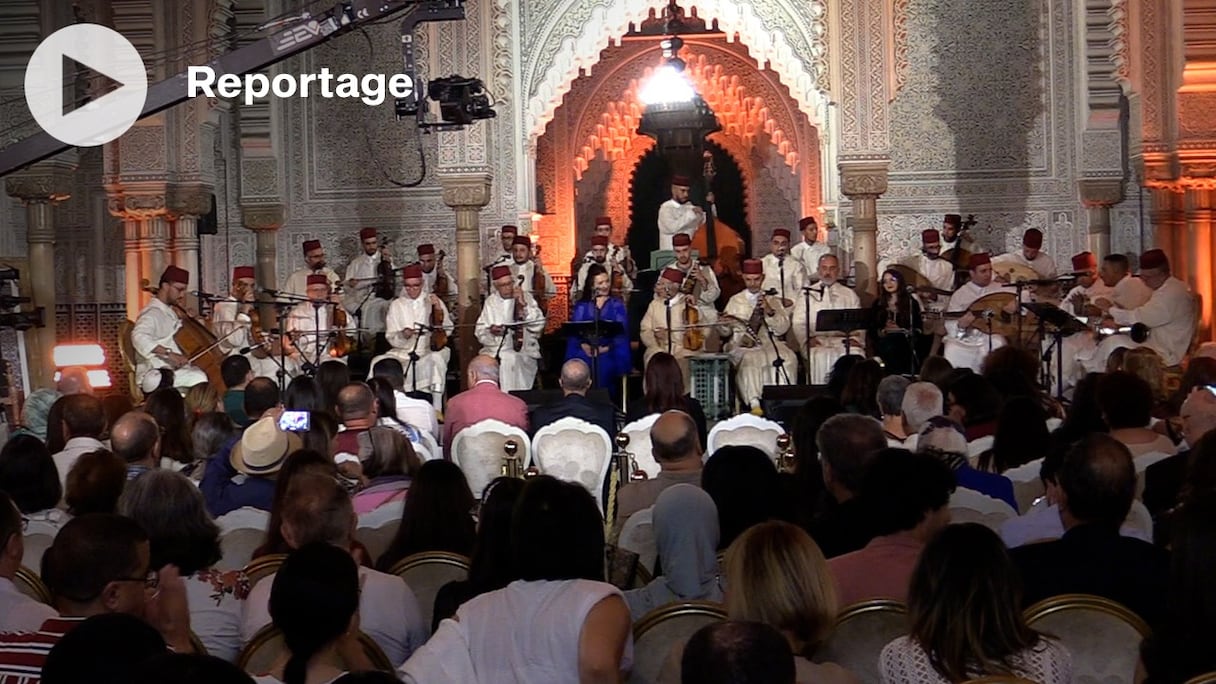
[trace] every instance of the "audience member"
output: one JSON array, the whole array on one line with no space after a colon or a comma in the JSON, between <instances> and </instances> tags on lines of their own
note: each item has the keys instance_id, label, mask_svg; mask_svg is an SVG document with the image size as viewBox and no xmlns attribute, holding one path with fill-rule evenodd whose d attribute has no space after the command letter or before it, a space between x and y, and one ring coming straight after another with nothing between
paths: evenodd
<instances>
[{"instance_id":1,"label":"audience member","mask_svg":"<svg viewBox=\"0 0 1216 684\"><path fill-rule=\"evenodd\" d=\"M46 419L46 437L45 441L52 454L61 452L65 447L68 438L64 424L63 417L66 396L58 396L49 408Z\"/></svg>"},{"instance_id":2,"label":"audience member","mask_svg":"<svg viewBox=\"0 0 1216 684\"><path fill-rule=\"evenodd\" d=\"M160 429L160 467L179 469L193 462L193 450L190 441L190 434L187 424L187 412L184 398L176 388L167 388L153 393L147 397L144 406L144 411L153 417Z\"/></svg>"},{"instance_id":3,"label":"audience member","mask_svg":"<svg viewBox=\"0 0 1216 684\"><path fill-rule=\"evenodd\" d=\"M222 411L239 427L244 428L251 422L244 410L244 395L247 384L255 377L249 359L243 355L235 354L225 358L221 364L220 373L225 386L225 391L222 397Z\"/></svg>"},{"instance_id":4,"label":"audience member","mask_svg":"<svg viewBox=\"0 0 1216 684\"><path fill-rule=\"evenodd\" d=\"M697 433L702 450L706 444L708 428L703 408L699 401L685 392L685 380L679 364L673 356L665 352L656 352L645 366L643 381L643 396L629 402L626 413L626 423L632 422L649 415L674 410L682 411L690 416L696 425Z\"/></svg>"},{"instance_id":5,"label":"audience member","mask_svg":"<svg viewBox=\"0 0 1216 684\"><path fill-rule=\"evenodd\" d=\"M1108 374L1101 379L1098 400L1104 420L1109 427L1109 435L1128 447L1133 458L1150 453L1173 453L1176 447L1169 438L1152 430L1149 426L1152 416L1153 399L1149 385L1142 378L1124 370Z\"/></svg>"},{"instance_id":6,"label":"audience member","mask_svg":"<svg viewBox=\"0 0 1216 684\"><path fill-rule=\"evenodd\" d=\"M315 412L331 412L335 409L326 406L319 386L312 377L305 375L300 375L290 381L283 396L283 405L286 410L297 410Z\"/></svg>"},{"instance_id":7,"label":"audience member","mask_svg":"<svg viewBox=\"0 0 1216 684\"><path fill-rule=\"evenodd\" d=\"M1155 517L1174 507L1178 503L1193 448L1204 436L1216 428L1216 396L1205 387L1195 388L1181 405L1180 416L1184 441L1176 454L1151 464L1144 471L1144 485L1143 500L1149 511Z\"/></svg>"},{"instance_id":8,"label":"audience member","mask_svg":"<svg viewBox=\"0 0 1216 684\"><path fill-rule=\"evenodd\" d=\"M338 394L342 388L351 382L350 369L344 361L331 359L325 361L318 366L315 377L323 398L325 410L336 414L338 399Z\"/></svg>"},{"instance_id":9,"label":"audience member","mask_svg":"<svg viewBox=\"0 0 1216 684\"><path fill-rule=\"evenodd\" d=\"M21 513L26 516L38 516L55 508L62 498L63 487L60 481L57 468L44 444L31 434L17 434L9 439L0 450L0 491L8 494Z\"/></svg>"},{"instance_id":10,"label":"audience member","mask_svg":"<svg viewBox=\"0 0 1216 684\"><path fill-rule=\"evenodd\" d=\"M85 453L107 448L100 440L106 429L105 415L100 400L89 394L79 393L65 396L60 400L62 409L62 428L67 439L63 449L57 453L53 453L52 458L57 468L61 485L66 483L67 475L78 458Z\"/></svg>"},{"instance_id":11,"label":"audience member","mask_svg":"<svg viewBox=\"0 0 1216 684\"><path fill-rule=\"evenodd\" d=\"M532 413L529 421L532 434L541 428L563 418L570 417L578 418L601 428L611 439L616 437L615 410L611 404L589 399L586 393L591 389L592 381L591 370L583 360L575 358L567 361L561 367L559 385L563 392L563 397L555 402L537 407Z\"/></svg>"},{"instance_id":12,"label":"audience member","mask_svg":"<svg viewBox=\"0 0 1216 684\"><path fill-rule=\"evenodd\" d=\"M368 456L363 458L364 446L361 439L360 448L363 475L369 482L354 497L353 504L357 515L368 513L383 505L405 500L412 479L419 471L421 464L411 444L402 433L389 427L377 426L370 429L365 433Z\"/></svg>"},{"instance_id":13,"label":"audience member","mask_svg":"<svg viewBox=\"0 0 1216 684\"><path fill-rule=\"evenodd\" d=\"M1121 370L1136 376L1144 380L1150 390L1151 414L1155 417L1165 417L1167 397L1165 375L1165 362L1158 352L1148 347L1142 346L1135 348L1129 348L1123 360Z\"/></svg>"},{"instance_id":14,"label":"audience member","mask_svg":"<svg viewBox=\"0 0 1216 684\"><path fill-rule=\"evenodd\" d=\"M167 653L144 660L138 664L131 674L128 684L164 684L169 681L175 684L255 684L254 679L234 664L211 655Z\"/></svg>"},{"instance_id":15,"label":"audience member","mask_svg":"<svg viewBox=\"0 0 1216 684\"><path fill-rule=\"evenodd\" d=\"M681 684L791 684L795 682L795 667L788 643L774 628L759 622L738 622L728 621L708 625L695 632L685 648L681 663Z\"/></svg>"},{"instance_id":16,"label":"audience member","mask_svg":"<svg viewBox=\"0 0 1216 684\"><path fill-rule=\"evenodd\" d=\"M711 497L717 508L720 533L718 549L726 549L738 535L755 524L769 520L787 520L791 517L789 507L782 495L779 476L773 461L765 452L754 446L733 445L720 448L708 459L702 471L701 486Z\"/></svg>"},{"instance_id":17,"label":"audience member","mask_svg":"<svg viewBox=\"0 0 1216 684\"><path fill-rule=\"evenodd\" d=\"M208 510L215 518L245 506L266 510L270 510L275 488L274 479L286 456L301 447L300 438L294 433L280 430L275 417L271 415L258 419L244 431L240 438L213 458L199 486L206 500Z\"/></svg>"},{"instance_id":18,"label":"audience member","mask_svg":"<svg viewBox=\"0 0 1216 684\"><path fill-rule=\"evenodd\" d=\"M714 502L706 492L691 484L676 484L662 491L654 504L653 527L661 574L644 587L625 592L624 596L635 622L654 609L672 602L702 600L721 602L723 597L716 554L719 538L718 515Z\"/></svg>"},{"instance_id":19,"label":"audience member","mask_svg":"<svg viewBox=\"0 0 1216 684\"><path fill-rule=\"evenodd\" d=\"M448 400L443 429L443 445L445 458L451 458L451 450L455 435L466 427L485 419L495 419L524 430L528 429L527 405L523 400L502 391L499 386L499 366L493 358L485 355L478 355L470 361L467 371L468 389Z\"/></svg>"},{"instance_id":20,"label":"audience member","mask_svg":"<svg viewBox=\"0 0 1216 684\"><path fill-rule=\"evenodd\" d=\"M792 506L792 521L805 529L809 528L816 516L822 512L827 494L825 488L816 436L821 426L830 418L845 411L838 402L828 396L818 396L807 400L795 413L790 429L794 460L793 473L780 473L786 498Z\"/></svg>"},{"instance_id":21,"label":"audience member","mask_svg":"<svg viewBox=\"0 0 1216 684\"><path fill-rule=\"evenodd\" d=\"M111 428L117 421L122 416L134 409L134 405L129 397L124 394L107 394L101 398L103 410L106 417L106 424ZM102 441L107 441L109 438L108 429Z\"/></svg>"},{"instance_id":22,"label":"audience member","mask_svg":"<svg viewBox=\"0 0 1216 684\"><path fill-rule=\"evenodd\" d=\"M971 373L963 374L951 383L947 393L946 416L964 427L965 435L969 443L981 438L994 436L1002 404L1001 397L991 383L981 376Z\"/></svg>"},{"instance_id":23,"label":"audience member","mask_svg":"<svg viewBox=\"0 0 1216 684\"><path fill-rule=\"evenodd\" d=\"M1070 407L1061 425L1050 434L1053 445L1061 445L1065 447L1091 433L1107 432L1108 428L1102 416L1102 411L1098 401L1099 387L1104 374L1098 373L1088 373L1078 381L1074 389Z\"/></svg>"},{"instance_id":24,"label":"audience member","mask_svg":"<svg viewBox=\"0 0 1216 684\"><path fill-rule=\"evenodd\" d=\"M1047 451L1050 441L1050 436L1046 425L1047 415L1039 402L1032 398L1023 396L1016 396L1007 400L1002 408L998 419L992 447L980 454L976 465L979 470L998 474L1038 459Z\"/></svg>"},{"instance_id":25,"label":"audience member","mask_svg":"<svg viewBox=\"0 0 1216 684\"><path fill-rule=\"evenodd\" d=\"M883 649L879 663L883 683L937 683L960 682L987 676L1018 677L1041 684L1069 684L1072 680L1072 656L1062 644L1028 627L1022 615L1020 582L1010 556L992 531L977 523L950 525L926 546L912 576L908 599L909 635L897 638Z\"/></svg>"},{"instance_id":26,"label":"audience member","mask_svg":"<svg viewBox=\"0 0 1216 684\"><path fill-rule=\"evenodd\" d=\"M968 460L966 439L960 426L944 416L937 416L929 420L925 425L918 440L917 453L930 455L942 461L953 473L957 486L979 492L987 496L1004 501L1017 511L1018 507L1012 482L1004 476L979 470L971 466Z\"/></svg>"},{"instance_id":27,"label":"audience member","mask_svg":"<svg viewBox=\"0 0 1216 684\"><path fill-rule=\"evenodd\" d=\"M950 522L949 498L956 485L951 471L942 461L927 454L914 453L901 449L884 449L873 457L863 484L861 498L869 513L870 531L875 535L864 548L831 559L827 563L836 585L839 601L845 606L870 599L889 598L903 602L907 600L908 582L925 545Z\"/></svg>"},{"instance_id":28,"label":"audience member","mask_svg":"<svg viewBox=\"0 0 1216 684\"><path fill-rule=\"evenodd\" d=\"M846 354L837 359L829 373L826 386L827 395L844 405L842 398L850 373L853 367L865 360L865 357L855 354Z\"/></svg>"},{"instance_id":29,"label":"audience member","mask_svg":"<svg viewBox=\"0 0 1216 684\"><path fill-rule=\"evenodd\" d=\"M908 436L904 442L904 448L916 450L920 432L929 419L944 415L944 400L942 392L938 386L929 382L920 381L909 384L903 394L903 399L900 406L900 411L905 431Z\"/></svg>"},{"instance_id":30,"label":"audience member","mask_svg":"<svg viewBox=\"0 0 1216 684\"><path fill-rule=\"evenodd\" d=\"M41 675L43 684L129 684L132 672L144 661L167 652L165 640L153 627L138 617L122 613L107 613L88 617L61 638L47 655Z\"/></svg>"},{"instance_id":31,"label":"audience member","mask_svg":"<svg viewBox=\"0 0 1216 684\"><path fill-rule=\"evenodd\" d=\"M876 401L878 412L887 441L889 447L903 448L909 436L902 413L902 408L906 392L911 382L905 377L898 375L892 375L882 378L878 385L876 395Z\"/></svg>"},{"instance_id":32,"label":"audience member","mask_svg":"<svg viewBox=\"0 0 1216 684\"><path fill-rule=\"evenodd\" d=\"M48 431L49 415L50 409L60 396L57 391L45 388L32 391L25 400L21 413L19 433L31 434L50 446ZM62 434L62 425L56 425L56 431Z\"/></svg>"},{"instance_id":33,"label":"audience member","mask_svg":"<svg viewBox=\"0 0 1216 684\"><path fill-rule=\"evenodd\" d=\"M325 476L336 479L338 475L337 466L328 455L306 448L291 452L286 458L275 479L273 500L269 512L265 541L251 555L255 558L272 554L286 554L292 549L282 535L282 514L288 490L297 476L306 473ZM361 565L370 565L368 559L357 557Z\"/></svg>"},{"instance_id":34,"label":"audience member","mask_svg":"<svg viewBox=\"0 0 1216 684\"><path fill-rule=\"evenodd\" d=\"M655 478L625 483L617 493L617 505L614 537L618 534L625 521L637 511L653 506L658 496L665 489L679 483L699 485L701 481L702 461L702 450L693 419L679 410L668 410L657 419L650 431L652 454L660 467L659 474Z\"/></svg>"},{"instance_id":35,"label":"audience member","mask_svg":"<svg viewBox=\"0 0 1216 684\"><path fill-rule=\"evenodd\" d=\"M377 421L375 425L389 427L399 432L412 442L421 443L421 433L426 429L411 425L403 421L398 415L396 397L396 393L390 381L383 377L374 376L368 379L367 384L375 397Z\"/></svg>"},{"instance_id":36,"label":"audience member","mask_svg":"<svg viewBox=\"0 0 1216 684\"><path fill-rule=\"evenodd\" d=\"M37 631L45 621L58 615L54 609L29 597L16 587L13 581L21 567L24 553L23 526L23 517L8 495L0 490L0 632Z\"/></svg>"},{"instance_id":37,"label":"audience member","mask_svg":"<svg viewBox=\"0 0 1216 684\"><path fill-rule=\"evenodd\" d=\"M878 387L885 373L880 363L873 359L865 359L852 365L840 396L840 401L847 411L876 418L880 417L880 408L877 403L877 397Z\"/></svg>"},{"instance_id":38,"label":"audience member","mask_svg":"<svg viewBox=\"0 0 1216 684\"><path fill-rule=\"evenodd\" d=\"M1194 389L1205 389L1210 385L1216 385L1216 357L1201 356L1197 353L1188 361L1178 386L1171 394L1167 403L1170 416L1180 416L1183 404ZM1209 349L1216 351L1216 342L1208 342Z\"/></svg>"},{"instance_id":39,"label":"audience member","mask_svg":"<svg viewBox=\"0 0 1216 684\"><path fill-rule=\"evenodd\" d=\"M258 377L251 380L246 384L243 407L248 421L246 427L271 412L275 411L280 406L280 397L278 384L269 378Z\"/></svg>"},{"instance_id":40,"label":"audience member","mask_svg":"<svg viewBox=\"0 0 1216 684\"><path fill-rule=\"evenodd\" d=\"M1088 593L1106 597L1123 604L1152 624L1160 617L1164 604L1168 554L1147 542L1120 536L1119 529L1130 509L1136 484L1135 470L1127 447L1109 435L1094 434L1080 441L1066 453L1057 475L1060 488L1058 504L1065 535L1059 540L1019 547L1011 552L1025 583L1027 605L1041 599L1065 593Z\"/></svg>"},{"instance_id":41,"label":"audience member","mask_svg":"<svg viewBox=\"0 0 1216 684\"><path fill-rule=\"evenodd\" d=\"M224 406L220 389L209 382L203 382L190 387L183 396L185 408L186 422L187 427L192 429L195 421L201 415L208 412L223 411Z\"/></svg>"},{"instance_id":42,"label":"audience member","mask_svg":"<svg viewBox=\"0 0 1216 684\"><path fill-rule=\"evenodd\" d=\"M988 380L1006 402L1016 398L1023 398L1031 400L1043 410L1045 416L1062 418L1064 413L1062 406L1040 387L1038 379L1041 370L1039 356L1019 346L1007 345L988 354L984 360L981 375Z\"/></svg>"},{"instance_id":43,"label":"audience member","mask_svg":"<svg viewBox=\"0 0 1216 684\"><path fill-rule=\"evenodd\" d=\"M954 369L948 360L939 355L933 355L926 358L921 367L918 377L921 382L927 382L936 385L944 395L948 389L948 379Z\"/></svg>"},{"instance_id":44,"label":"audience member","mask_svg":"<svg viewBox=\"0 0 1216 684\"><path fill-rule=\"evenodd\" d=\"M238 433L238 427L227 412L210 412L200 415L193 423L191 444L194 450L195 466L182 471L197 483L204 475L207 463L227 444L235 439Z\"/></svg>"},{"instance_id":45,"label":"audience member","mask_svg":"<svg viewBox=\"0 0 1216 684\"><path fill-rule=\"evenodd\" d=\"M71 366L62 369L59 379L56 384L56 389L62 397L77 394L84 394L91 395L95 393L88 376L88 370L82 366Z\"/></svg>"},{"instance_id":46,"label":"audience member","mask_svg":"<svg viewBox=\"0 0 1216 684\"><path fill-rule=\"evenodd\" d=\"M475 525L472 516L475 499L461 469L450 461L434 460L422 465L410 488L398 530L388 547L377 563L378 568L388 571L399 561L415 553L426 551L444 551L466 555L471 553L476 537Z\"/></svg>"},{"instance_id":47,"label":"audience member","mask_svg":"<svg viewBox=\"0 0 1216 684\"><path fill-rule=\"evenodd\" d=\"M240 571L223 572L213 567L221 560L220 529L207 513L202 494L188 478L170 470L156 469L128 484L119 501L118 512L140 524L148 535L152 568L172 565L177 568L185 584L192 631L200 638L208 653L231 661L235 659L241 647L240 632L241 603L249 592L249 579Z\"/></svg>"},{"instance_id":48,"label":"audience member","mask_svg":"<svg viewBox=\"0 0 1216 684\"><path fill-rule=\"evenodd\" d=\"M117 503L127 479L127 468L122 459L108 451L100 450L83 454L69 473L64 498L68 513L73 516L80 516L92 513L113 513L116 509Z\"/></svg>"},{"instance_id":49,"label":"audience member","mask_svg":"<svg viewBox=\"0 0 1216 684\"><path fill-rule=\"evenodd\" d=\"M303 474L294 479L286 495L282 517L281 532L291 549L299 550L315 543L331 544L351 554L353 532L357 523L349 495L332 477L310 474ZM425 641L425 628L415 595L400 577L359 566L359 628L376 642L393 663L403 662ZM275 574L256 582L244 603L241 636L246 643L263 627L273 621L268 606L273 590Z\"/></svg>"},{"instance_id":50,"label":"audience member","mask_svg":"<svg viewBox=\"0 0 1216 684\"><path fill-rule=\"evenodd\" d=\"M354 382L342 387L337 396L337 414L342 423L342 427L334 440L334 457L339 466L340 470L344 470L347 463L359 465L359 438L370 428L376 425L378 420L376 396L364 382Z\"/></svg>"},{"instance_id":51,"label":"audience member","mask_svg":"<svg viewBox=\"0 0 1216 684\"><path fill-rule=\"evenodd\" d=\"M386 357L376 362L372 370L373 376L382 378L388 381L393 389L396 408L396 417L402 422L429 433L434 437L438 438L440 431L436 410L430 400L411 396L406 392L404 368L398 358ZM420 392L428 397L430 393Z\"/></svg>"},{"instance_id":52,"label":"audience member","mask_svg":"<svg viewBox=\"0 0 1216 684\"><path fill-rule=\"evenodd\" d=\"M886 447L886 439L878 420L863 416L845 414L829 418L820 429L816 439L820 455L823 478L828 496L828 504L823 513L814 521L808 530L827 558L857 550L865 546L872 537L863 507L857 498L870 463L875 453Z\"/></svg>"},{"instance_id":53,"label":"audience member","mask_svg":"<svg viewBox=\"0 0 1216 684\"><path fill-rule=\"evenodd\" d=\"M132 479L151 469L159 467L162 442L161 430L156 421L150 414L142 412L132 412L121 417L111 430L111 445L115 453L125 464L127 479Z\"/></svg>"},{"instance_id":54,"label":"audience member","mask_svg":"<svg viewBox=\"0 0 1216 684\"><path fill-rule=\"evenodd\" d=\"M330 411L315 411L310 414L310 426L308 431L299 434L302 440L303 448L315 451L324 455L332 461L334 453L334 441L340 430L340 424L338 420Z\"/></svg>"}]
</instances>

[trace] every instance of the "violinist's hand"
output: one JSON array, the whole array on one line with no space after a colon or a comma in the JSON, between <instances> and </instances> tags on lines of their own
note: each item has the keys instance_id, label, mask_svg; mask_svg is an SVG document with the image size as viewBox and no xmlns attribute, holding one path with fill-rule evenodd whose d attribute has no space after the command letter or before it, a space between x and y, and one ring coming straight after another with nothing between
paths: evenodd
<instances>
[{"instance_id":1,"label":"violinist's hand","mask_svg":"<svg viewBox=\"0 0 1216 684\"><path fill-rule=\"evenodd\" d=\"M503 335L505 332L505 327L501 325L490 325L490 331L492 335L499 336Z\"/></svg>"},{"instance_id":2,"label":"violinist's hand","mask_svg":"<svg viewBox=\"0 0 1216 684\"><path fill-rule=\"evenodd\" d=\"M693 295L689 294L684 296L684 301L687 306L696 306L696 299Z\"/></svg>"},{"instance_id":3,"label":"violinist's hand","mask_svg":"<svg viewBox=\"0 0 1216 684\"><path fill-rule=\"evenodd\" d=\"M400 333L405 339L412 339L417 333L416 329L407 327L402 329Z\"/></svg>"},{"instance_id":4,"label":"violinist's hand","mask_svg":"<svg viewBox=\"0 0 1216 684\"><path fill-rule=\"evenodd\" d=\"M168 351L163 357L173 369L178 369L188 365L189 361L184 355L176 352Z\"/></svg>"},{"instance_id":5,"label":"violinist's hand","mask_svg":"<svg viewBox=\"0 0 1216 684\"><path fill-rule=\"evenodd\" d=\"M438 307L442 305L442 302L438 296L432 293L429 297L430 304L434 307Z\"/></svg>"},{"instance_id":6,"label":"violinist's hand","mask_svg":"<svg viewBox=\"0 0 1216 684\"><path fill-rule=\"evenodd\" d=\"M342 300L340 295L334 293L329 296L328 301L334 304L341 304Z\"/></svg>"}]
</instances>

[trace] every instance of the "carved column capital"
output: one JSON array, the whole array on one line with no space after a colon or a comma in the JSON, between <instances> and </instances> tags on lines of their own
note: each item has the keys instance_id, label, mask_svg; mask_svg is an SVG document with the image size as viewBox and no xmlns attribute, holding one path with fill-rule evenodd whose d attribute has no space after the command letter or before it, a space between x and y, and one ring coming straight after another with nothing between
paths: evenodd
<instances>
[{"instance_id":1,"label":"carved column capital","mask_svg":"<svg viewBox=\"0 0 1216 684\"><path fill-rule=\"evenodd\" d=\"M248 229L255 232L276 232L285 222L285 206L281 204L260 204L256 205L240 205L242 224Z\"/></svg>"},{"instance_id":2,"label":"carved column capital","mask_svg":"<svg viewBox=\"0 0 1216 684\"><path fill-rule=\"evenodd\" d=\"M170 215L175 217L180 216L203 216L211 212L212 187L202 184L172 186L167 196L167 208Z\"/></svg>"},{"instance_id":3,"label":"carved column capital","mask_svg":"<svg viewBox=\"0 0 1216 684\"><path fill-rule=\"evenodd\" d=\"M842 162L839 166L841 181L841 192L850 199L871 198L876 198L885 193L888 187L888 162L884 160L879 162L851 163Z\"/></svg>"},{"instance_id":4,"label":"carved column capital","mask_svg":"<svg viewBox=\"0 0 1216 684\"><path fill-rule=\"evenodd\" d=\"M69 199L72 191L73 177L76 168L75 164L55 160L41 163L5 177L5 189L7 194L27 203L53 203Z\"/></svg>"},{"instance_id":5,"label":"carved column capital","mask_svg":"<svg viewBox=\"0 0 1216 684\"><path fill-rule=\"evenodd\" d=\"M468 174L440 174L439 179L442 189L442 198L446 205L453 208L474 208L479 209L487 205L491 198L491 176L487 173L470 173Z\"/></svg>"},{"instance_id":6,"label":"carved column capital","mask_svg":"<svg viewBox=\"0 0 1216 684\"><path fill-rule=\"evenodd\" d=\"M1124 190L1122 180L1117 178L1083 178L1077 181L1083 206L1088 208L1095 207L1108 207L1118 203L1123 200Z\"/></svg>"},{"instance_id":7,"label":"carved column capital","mask_svg":"<svg viewBox=\"0 0 1216 684\"><path fill-rule=\"evenodd\" d=\"M147 219L159 217L163 217L167 214L165 193L159 193L143 194L145 193L131 194L123 192L116 195L110 194L107 199L107 209L115 217L131 219Z\"/></svg>"}]
</instances>

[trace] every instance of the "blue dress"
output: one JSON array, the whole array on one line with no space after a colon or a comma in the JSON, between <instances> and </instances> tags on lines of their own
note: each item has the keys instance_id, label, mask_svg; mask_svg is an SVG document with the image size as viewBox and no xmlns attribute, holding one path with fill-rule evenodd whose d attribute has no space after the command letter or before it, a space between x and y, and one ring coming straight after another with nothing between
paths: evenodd
<instances>
[{"instance_id":1,"label":"blue dress","mask_svg":"<svg viewBox=\"0 0 1216 684\"><path fill-rule=\"evenodd\" d=\"M631 371L631 353L629 343L627 310L625 304L617 297L609 297L598 313L599 321L614 321L621 324L624 332L605 341L605 345L610 347L609 351L600 354L597 366L581 347L582 340L575 337L568 337L565 360L581 359L598 372L593 386L607 388L614 397L620 393L620 378ZM570 319L573 322L596 320L597 311L594 300L577 302Z\"/></svg>"}]
</instances>

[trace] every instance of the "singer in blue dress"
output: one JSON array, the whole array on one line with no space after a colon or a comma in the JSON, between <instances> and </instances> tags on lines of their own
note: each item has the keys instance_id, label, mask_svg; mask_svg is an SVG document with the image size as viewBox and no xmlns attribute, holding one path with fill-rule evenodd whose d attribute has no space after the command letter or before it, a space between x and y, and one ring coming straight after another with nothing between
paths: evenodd
<instances>
[{"instance_id":1,"label":"singer in blue dress","mask_svg":"<svg viewBox=\"0 0 1216 684\"><path fill-rule=\"evenodd\" d=\"M621 324L621 334L600 341L598 347L591 345L588 340L572 336L568 337L566 359L581 359L594 369L596 374L594 386L607 388L614 398L620 394L620 378L631 370L631 355L627 330L628 317L625 304L620 298L610 296L611 277L603 265L594 264L589 267L583 290L570 318L572 322L590 321L615 322Z\"/></svg>"}]
</instances>

